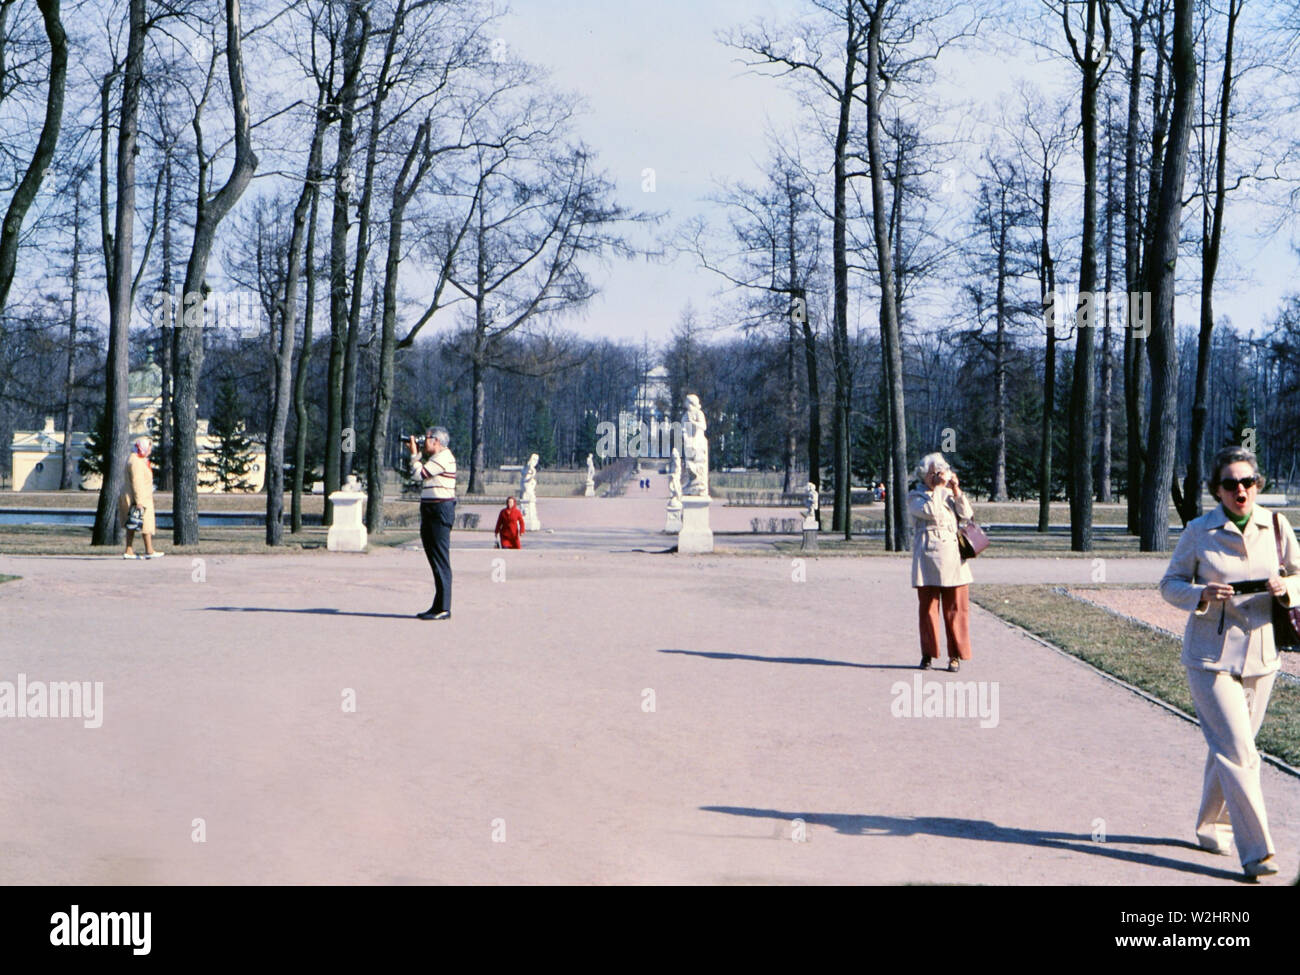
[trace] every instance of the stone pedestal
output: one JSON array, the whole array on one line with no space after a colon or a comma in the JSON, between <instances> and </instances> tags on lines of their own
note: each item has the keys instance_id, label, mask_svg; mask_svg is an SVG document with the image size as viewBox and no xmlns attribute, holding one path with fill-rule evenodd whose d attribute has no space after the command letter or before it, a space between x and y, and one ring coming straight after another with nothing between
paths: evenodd
<instances>
[{"instance_id":1,"label":"stone pedestal","mask_svg":"<svg viewBox=\"0 0 1300 975\"><path fill-rule=\"evenodd\" d=\"M584 497L595 497L595 490L594 479L588 478L585 485Z\"/></svg>"},{"instance_id":2,"label":"stone pedestal","mask_svg":"<svg viewBox=\"0 0 1300 975\"><path fill-rule=\"evenodd\" d=\"M524 518L526 532L533 532L542 530L540 520L537 514L536 500L527 500L521 505Z\"/></svg>"},{"instance_id":3,"label":"stone pedestal","mask_svg":"<svg viewBox=\"0 0 1300 975\"><path fill-rule=\"evenodd\" d=\"M801 550L808 551L814 551L818 550L818 530L815 528L809 528L805 526L802 539Z\"/></svg>"},{"instance_id":4,"label":"stone pedestal","mask_svg":"<svg viewBox=\"0 0 1300 975\"><path fill-rule=\"evenodd\" d=\"M666 507L666 522L664 532L670 534L677 534L681 531L682 525L682 508L680 503L675 505L671 503Z\"/></svg>"},{"instance_id":5,"label":"stone pedestal","mask_svg":"<svg viewBox=\"0 0 1300 975\"><path fill-rule=\"evenodd\" d=\"M333 506L333 523L329 529L327 539L327 547L328 551L363 552L367 548L367 532L363 520L364 506L367 496L363 491L345 489L330 494L329 499Z\"/></svg>"},{"instance_id":6,"label":"stone pedestal","mask_svg":"<svg viewBox=\"0 0 1300 975\"><path fill-rule=\"evenodd\" d=\"M682 498L681 527L678 537L678 552L682 554L694 554L711 553L714 549L712 532L709 523L709 510L712 498L707 496L689 495Z\"/></svg>"}]
</instances>

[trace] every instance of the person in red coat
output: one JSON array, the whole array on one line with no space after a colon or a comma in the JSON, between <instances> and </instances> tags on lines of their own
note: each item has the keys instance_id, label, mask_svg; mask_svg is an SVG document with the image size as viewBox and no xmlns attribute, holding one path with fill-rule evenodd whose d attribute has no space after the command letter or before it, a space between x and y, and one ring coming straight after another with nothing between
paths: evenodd
<instances>
[{"instance_id":1,"label":"person in red coat","mask_svg":"<svg viewBox=\"0 0 1300 975\"><path fill-rule=\"evenodd\" d=\"M494 532L497 540L497 547L503 548L521 549L521 537L525 530L523 514L518 508L514 496L507 497L506 507L500 511Z\"/></svg>"}]
</instances>

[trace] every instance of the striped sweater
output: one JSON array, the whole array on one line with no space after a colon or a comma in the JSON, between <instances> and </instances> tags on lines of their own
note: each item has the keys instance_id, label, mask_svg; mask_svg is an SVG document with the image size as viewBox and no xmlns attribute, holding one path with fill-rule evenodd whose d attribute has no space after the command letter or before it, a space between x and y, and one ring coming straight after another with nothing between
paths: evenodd
<instances>
[{"instance_id":1,"label":"striped sweater","mask_svg":"<svg viewBox=\"0 0 1300 975\"><path fill-rule=\"evenodd\" d=\"M422 481L421 500L446 500L455 498L456 462L452 453L448 448L444 448L429 458L422 459L418 454L411 454L412 478Z\"/></svg>"}]
</instances>

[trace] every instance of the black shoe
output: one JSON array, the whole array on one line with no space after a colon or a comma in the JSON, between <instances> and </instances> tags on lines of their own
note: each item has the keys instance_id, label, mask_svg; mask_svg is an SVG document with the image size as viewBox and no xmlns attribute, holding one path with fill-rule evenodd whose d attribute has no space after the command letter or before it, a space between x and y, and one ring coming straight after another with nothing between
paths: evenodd
<instances>
[{"instance_id":1,"label":"black shoe","mask_svg":"<svg viewBox=\"0 0 1300 975\"><path fill-rule=\"evenodd\" d=\"M429 610L416 615L418 619L425 620L440 621L450 619L451 615L449 611L434 612L433 610Z\"/></svg>"},{"instance_id":2,"label":"black shoe","mask_svg":"<svg viewBox=\"0 0 1300 975\"><path fill-rule=\"evenodd\" d=\"M434 619L438 612L431 608L416 615L416 618L423 620L430 620Z\"/></svg>"},{"instance_id":3,"label":"black shoe","mask_svg":"<svg viewBox=\"0 0 1300 975\"><path fill-rule=\"evenodd\" d=\"M933 660L934 659L924 654L923 655L918 669L927 670L931 669Z\"/></svg>"}]
</instances>

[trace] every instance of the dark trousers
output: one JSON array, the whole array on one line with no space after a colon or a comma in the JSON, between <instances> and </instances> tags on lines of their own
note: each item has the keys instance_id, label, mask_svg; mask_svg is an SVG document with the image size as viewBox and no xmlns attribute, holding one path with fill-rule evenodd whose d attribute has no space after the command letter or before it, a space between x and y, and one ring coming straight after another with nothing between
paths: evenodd
<instances>
[{"instance_id":1,"label":"dark trousers","mask_svg":"<svg viewBox=\"0 0 1300 975\"><path fill-rule=\"evenodd\" d=\"M434 578L435 593L431 609L434 613L450 612L452 577L449 551L451 530L454 522L455 501L426 501L420 503L420 534L424 550Z\"/></svg>"}]
</instances>

